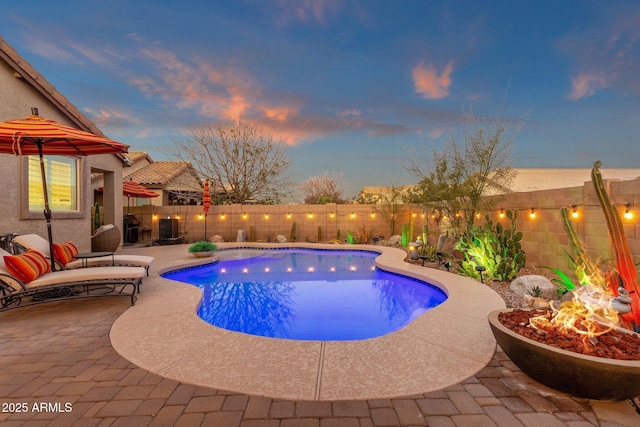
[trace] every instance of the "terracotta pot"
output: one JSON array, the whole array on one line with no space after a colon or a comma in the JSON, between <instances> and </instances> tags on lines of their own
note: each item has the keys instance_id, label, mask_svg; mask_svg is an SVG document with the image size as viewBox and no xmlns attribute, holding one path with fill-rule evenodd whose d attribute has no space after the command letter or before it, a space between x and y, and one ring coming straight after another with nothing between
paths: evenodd
<instances>
[{"instance_id":1,"label":"terracotta pot","mask_svg":"<svg viewBox=\"0 0 640 427\"><path fill-rule=\"evenodd\" d=\"M499 314L508 310L498 310L490 313L488 319L493 334L498 344L509 358L524 372L532 378L545 385L573 396L591 399L619 401L632 398L640 395L640 361L631 361L611 359L585 355L564 350L543 344L525 337L511 330L500 323L498 319Z\"/></svg>"}]
</instances>

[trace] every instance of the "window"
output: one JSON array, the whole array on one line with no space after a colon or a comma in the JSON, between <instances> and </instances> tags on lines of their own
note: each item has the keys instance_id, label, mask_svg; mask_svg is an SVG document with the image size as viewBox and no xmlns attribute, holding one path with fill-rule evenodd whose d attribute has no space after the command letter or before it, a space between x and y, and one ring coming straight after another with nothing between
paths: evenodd
<instances>
[{"instance_id":1,"label":"window","mask_svg":"<svg viewBox=\"0 0 640 427\"><path fill-rule=\"evenodd\" d=\"M54 156L48 156L44 157L45 172L49 194L49 204L52 211L60 211L67 212L79 210L78 199L78 160L70 157ZM42 179L40 167L40 161L38 156L29 156L28 163L28 211L32 212L36 211L41 212L44 208L44 195L42 187Z\"/></svg>"}]
</instances>

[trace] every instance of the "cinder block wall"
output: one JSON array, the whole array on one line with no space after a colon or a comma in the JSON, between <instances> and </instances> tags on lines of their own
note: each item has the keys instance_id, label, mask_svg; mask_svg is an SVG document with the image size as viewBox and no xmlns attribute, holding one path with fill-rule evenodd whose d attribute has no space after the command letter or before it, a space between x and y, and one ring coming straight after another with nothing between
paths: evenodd
<instances>
[{"instance_id":1,"label":"cinder block wall","mask_svg":"<svg viewBox=\"0 0 640 427\"><path fill-rule=\"evenodd\" d=\"M401 234L401 226L413 217L414 231L412 239L421 234L423 224L427 224L430 232L430 242L434 245L440 232L427 213L421 211L418 206L405 206L404 212L397 218L394 233L390 231L390 222L382 207L373 205L345 204L328 204L324 205L234 205L212 206L207 216L207 237L219 234L227 241L235 241L238 229L244 229L248 236L252 227L257 241L272 241L279 233L289 239L293 222L297 222L296 241L318 240L318 226L322 231L322 240L346 239L348 230L357 237L363 228L387 239L393 234ZM540 266L551 266L570 272L572 267L566 254L568 241L562 224L560 208L575 205L579 215L577 219L572 219L575 228L591 257L604 261L613 260L613 253L604 216L591 182L586 182L584 186L505 195L498 199L496 209L488 213L494 222L500 222L509 227L508 219L499 219L499 210L518 209L517 229L523 232L523 246L527 255L527 267L534 270ZM140 221L140 241L159 237L158 218L179 218L180 234L190 242L205 238L201 206L143 206L129 209ZM621 218L635 262L640 261L640 180L624 181L608 180L605 184L614 202L622 214L628 202L634 215L631 220ZM528 216L533 208L536 218Z\"/></svg>"}]
</instances>

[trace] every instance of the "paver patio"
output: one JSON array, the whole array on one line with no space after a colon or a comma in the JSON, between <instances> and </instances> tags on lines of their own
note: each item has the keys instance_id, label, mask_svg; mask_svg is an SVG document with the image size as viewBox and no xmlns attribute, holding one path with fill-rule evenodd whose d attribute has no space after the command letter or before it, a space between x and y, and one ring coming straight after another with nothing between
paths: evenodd
<instances>
[{"instance_id":1,"label":"paver patio","mask_svg":"<svg viewBox=\"0 0 640 427\"><path fill-rule=\"evenodd\" d=\"M486 367L462 382L438 391L386 399L326 401L293 401L241 394L177 382L146 371L125 360L111 346L109 336L110 326L129 306L127 297L54 302L0 313L0 410L0 421L3 426L40 425L79 426L275 426L353 427L376 426L598 426L607 427L640 425L640 417L629 402L604 402L575 398L543 386L522 373L500 350Z\"/></svg>"}]
</instances>

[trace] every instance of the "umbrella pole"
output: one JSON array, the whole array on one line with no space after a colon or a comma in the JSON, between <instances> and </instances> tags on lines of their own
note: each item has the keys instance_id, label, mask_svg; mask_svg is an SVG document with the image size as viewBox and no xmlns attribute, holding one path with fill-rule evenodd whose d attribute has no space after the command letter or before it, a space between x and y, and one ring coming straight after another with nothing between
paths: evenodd
<instances>
[{"instance_id":1,"label":"umbrella pole","mask_svg":"<svg viewBox=\"0 0 640 427\"><path fill-rule=\"evenodd\" d=\"M45 206L44 210L44 214L47 224L47 229L49 245L50 254L51 270L56 271L54 259L53 240L51 222L52 213L49 205L48 192L47 188L45 167L43 153L43 146L44 142L39 138L36 142L38 148L40 164L41 175Z\"/></svg>"}]
</instances>

